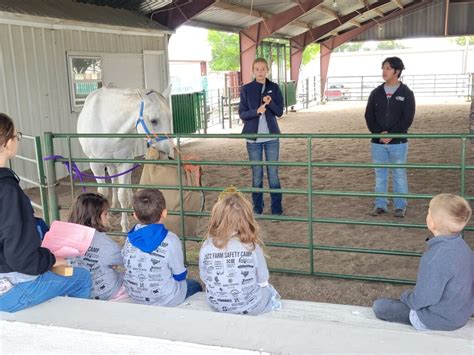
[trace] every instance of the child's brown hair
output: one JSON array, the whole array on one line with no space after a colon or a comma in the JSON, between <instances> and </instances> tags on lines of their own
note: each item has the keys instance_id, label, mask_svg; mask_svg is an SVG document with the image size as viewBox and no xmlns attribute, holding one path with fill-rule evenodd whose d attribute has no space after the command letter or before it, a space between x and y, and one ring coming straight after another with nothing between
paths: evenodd
<instances>
[{"instance_id":1,"label":"child's brown hair","mask_svg":"<svg viewBox=\"0 0 474 355\"><path fill-rule=\"evenodd\" d=\"M144 189L146 190L141 190L136 193L133 198L133 202L132 202L135 215L139 222L143 224L151 224L159 222L162 216L163 212L166 208L166 202L164 197L161 191L157 189Z\"/></svg>"},{"instance_id":2,"label":"child's brown hair","mask_svg":"<svg viewBox=\"0 0 474 355\"><path fill-rule=\"evenodd\" d=\"M105 232L108 230L108 226L103 225L101 219L102 213L106 211L109 207L108 200L103 195L96 193L84 193L78 196L73 206L69 217L68 222L79 224L93 228L100 232Z\"/></svg>"},{"instance_id":3,"label":"child's brown hair","mask_svg":"<svg viewBox=\"0 0 474 355\"><path fill-rule=\"evenodd\" d=\"M472 214L472 210L468 202L462 197L452 194L443 193L436 196L430 201L429 207L430 213L437 222L439 228L443 229L446 233L453 234L461 232L468 222Z\"/></svg>"}]
</instances>

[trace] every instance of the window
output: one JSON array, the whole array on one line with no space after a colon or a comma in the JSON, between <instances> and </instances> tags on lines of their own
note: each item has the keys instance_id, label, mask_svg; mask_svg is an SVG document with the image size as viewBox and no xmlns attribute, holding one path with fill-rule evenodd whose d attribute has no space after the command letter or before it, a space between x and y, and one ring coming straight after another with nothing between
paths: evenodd
<instances>
[{"instance_id":1,"label":"window","mask_svg":"<svg viewBox=\"0 0 474 355\"><path fill-rule=\"evenodd\" d=\"M79 111L83 105L87 96L93 91L102 87L102 57L86 56L78 56L74 55L68 57L71 88L71 103L73 111Z\"/></svg>"}]
</instances>

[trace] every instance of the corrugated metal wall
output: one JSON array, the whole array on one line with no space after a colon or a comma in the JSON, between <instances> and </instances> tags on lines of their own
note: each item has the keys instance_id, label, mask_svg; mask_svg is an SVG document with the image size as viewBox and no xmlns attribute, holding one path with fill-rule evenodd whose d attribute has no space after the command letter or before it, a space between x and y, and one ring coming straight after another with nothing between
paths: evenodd
<instances>
[{"instance_id":1,"label":"corrugated metal wall","mask_svg":"<svg viewBox=\"0 0 474 355\"><path fill-rule=\"evenodd\" d=\"M167 42L166 35L162 37L127 35L103 33L77 30L56 30L44 28L5 24L0 24L0 111L9 114L14 120L18 130L30 135L42 135L44 131L63 132L76 132L76 123L78 114L71 111L66 52L71 51L89 53L133 53L142 54L143 50L167 50ZM20 162L13 167L21 174L35 180L37 175L34 166ZM29 142L23 142L21 154L33 157L34 153L32 146ZM55 147L57 154L65 155L65 144L61 147ZM76 141L74 155L78 156L83 155ZM59 168L57 176L65 176L65 169Z\"/></svg>"},{"instance_id":2,"label":"corrugated metal wall","mask_svg":"<svg viewBox=\"0 0 474 355\"><path fill-rule=\"evenodd\" d=\"M375 25L367 31L358 36L354 41L385 40L408 38L444 36L445 16L445 0L435 0L426 7L390 21L384 23L380 26ZM451 3L449 10L448 35L455 36L474 33L474 3Z\"/></svg>"}]
</instances>

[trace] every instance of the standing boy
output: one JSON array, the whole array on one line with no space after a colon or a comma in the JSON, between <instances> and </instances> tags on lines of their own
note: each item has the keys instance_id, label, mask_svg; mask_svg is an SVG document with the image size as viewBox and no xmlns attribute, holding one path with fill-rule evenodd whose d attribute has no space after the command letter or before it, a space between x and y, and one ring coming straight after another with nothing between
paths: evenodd
<instances>
[{"instance_id":1,"label":"standing boy","mask_svg":"<svg viewBox=\"0 0 474 355\"><path fill-rule=\"evenodd\" d=\"M401 59L397 57L390 57L383 60L382 67L384 83L373 90L369 97L365 114L366 123L370 132L374 134L390 134L395 133L406 134L413 121L415 113L415 100L413 92L398 79L405 68ZM406 138L373 138L371 146L372 159L374 163L383 164L405 164L407 159L408 143ZM408 193L408 186L406 169L402 168L392 169L393 183L393 193L404 194ZM375 168L376 180L375 193L387 193L389 168ZM369 214L376 216L387 213L387 197L376 197L374 210ZM394 198L395 217L405 217L407 203L405 198Z\"/></svg>"},{"instance_id":2,"label":"standing boy","mask_svg":"<svg viewBox=\"0 0 474 355\"><path fill-rule=\"evenodd\" d=\"M203 290L198 281L186 279L187 271L184 265L184 259L180 240L175 234L167 230L163 223L167 215L166 204L163 194L158 189L140 190L133 198L134 217L139 223L133 227L122 250L123 259L126 270L124 282L129 297L138 303L161 306L175 306L181 304L185 299L193 294Z\"/></svg>"},{"instance_id":3,"label":"standing boy","mask_svg":"<svg viewBox=\"0 0 474 355\"><path fill-rule=\"evenodd\" d=\"M473 292L474 272L474 254L460 234L470 219L472 212L468 202L461 197L450 194L442 194L435 196L431 201L426 219L427 227L435 237L427 241L428 249L421 258L415 287L413 291L405 291L399 300L391 299L379 299L374 302L373 311L377 318L387 321L412 325L418 330L455 330L467 324L471 315L474 311L474 296Z\"/></svg>"}]
</instances>

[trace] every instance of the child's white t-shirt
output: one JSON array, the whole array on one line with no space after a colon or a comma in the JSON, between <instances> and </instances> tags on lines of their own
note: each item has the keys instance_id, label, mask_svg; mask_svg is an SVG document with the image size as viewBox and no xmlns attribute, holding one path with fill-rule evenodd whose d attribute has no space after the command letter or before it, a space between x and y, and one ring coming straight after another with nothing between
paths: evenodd
<instances>
[{"instance_id":1,"label":"child's white t-shirt","mask_svg":"<svg viewBox=\"0 0 474 355\"><path fill-rule=\"evenodd\" d=\"M124 283L128 294L135 302L145 304L163 306L175 306L181 304L185 299L187 289L186 280L176 281L172 275L179 275L185 272L184 259L180 239L173 233L169 231L165 238L157 249L150 253L143 252L129 242L128 237L122 251L126 272L124 278Z\"/></svg>"},{"instance_id":2,"label":"child's white t-shirt","mask_svg":"<svg viewBox=\"0 0 474 355\"><path fill-rule=\"evenodd\" d=\"M231 237L225 249L217 249L209 237L203 244L200 251L199 262L200 277L206 286L206 295L209 303L213 309L222 312L245 314L258 314L265 310L269 305L272 294L268 287L269 273L262 249L257 244L252 251L251 246L242 244L238 239Z\"/></svg>"}]
</instances>

